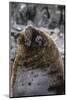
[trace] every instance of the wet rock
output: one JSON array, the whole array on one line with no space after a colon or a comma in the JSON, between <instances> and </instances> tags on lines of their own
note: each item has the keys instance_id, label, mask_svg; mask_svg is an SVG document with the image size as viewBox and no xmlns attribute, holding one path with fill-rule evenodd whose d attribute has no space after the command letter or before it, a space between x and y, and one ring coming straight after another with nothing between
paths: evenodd
<instances>
[{"instance_id":1,"label":"wet rock","mask_svg":"<svg viewBox=\"0 0 67 100\"><path fill-rule=\"evenodd\" d=\"M16 19L17 24L21 24L24 25L22 24L26 25L28 20L32 20L33 21L36 14L36 6L31 4L31 6L30 4L26 5L25 5L22 10L20 6L20 8L18 13Z\"/></svg>"},{"instance_id":2,"label":"wet rock","mask_svg":"<svg viewBox=\"0 0 67 100\"><path fill-rule=\"evenodd\" d=\"M53 17L49 23L48 28L51 29L56 29L54 28L58 27L58 23L57 19Z\"/></svg>"}]
</instances>

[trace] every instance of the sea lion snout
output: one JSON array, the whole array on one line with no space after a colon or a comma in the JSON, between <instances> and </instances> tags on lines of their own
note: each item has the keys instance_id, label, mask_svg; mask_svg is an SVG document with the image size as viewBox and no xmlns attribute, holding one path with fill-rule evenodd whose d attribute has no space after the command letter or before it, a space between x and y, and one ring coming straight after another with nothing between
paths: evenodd
<instances>
[{"instance_id":1,"label":"sea lion snout","mask_svg":"<svg viewBox=\"0 0 67 100\"><path fill-rule=\"evenodd\" d=\"M46 37L43 32L37 29L32 27L33 26L28 26L25 30L24 35L24 39L25 43L24 43L26 47L35 48L45 47L47 45L47 41Z\"/></svg>"}]
</instances>

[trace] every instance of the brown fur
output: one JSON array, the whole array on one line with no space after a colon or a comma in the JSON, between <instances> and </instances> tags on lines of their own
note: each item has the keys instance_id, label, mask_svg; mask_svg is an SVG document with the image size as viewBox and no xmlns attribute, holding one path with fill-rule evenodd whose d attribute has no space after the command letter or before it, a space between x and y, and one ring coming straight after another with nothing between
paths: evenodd
<instances>
[{"instance_id":1,"label":"brown fur","mask_svg":"<svg viewBox=\"0 0 67 100\"><path fill-rule=\"evenodd\" d=\"M15 83L16 77L17 69L19 65L27 68L30 67L32 67L32 69L35 68L39 68L41 70L45 70L43 71L47 70L49 78L49 90L48 88L49 92L51 89L56 89L57 94L63 94L64 92L64 67L63 62L60 55L58 50L54 42L47 33L44 33L39 30L36 29L32 27L28 27L24 33L21 33L18 39L17 48L16 55L13 65L12 69L12 73L11 84L13 89ZM25 32L29 32L26 34L33 32L34 30L40 34L45 40L46 37L46 46L41 47L37 48L26 47L24 44L25 44L25 37L24 39ZM32 36L31 34L30 34L29 35L30 40Z\"/></svg>"}]
</instances>

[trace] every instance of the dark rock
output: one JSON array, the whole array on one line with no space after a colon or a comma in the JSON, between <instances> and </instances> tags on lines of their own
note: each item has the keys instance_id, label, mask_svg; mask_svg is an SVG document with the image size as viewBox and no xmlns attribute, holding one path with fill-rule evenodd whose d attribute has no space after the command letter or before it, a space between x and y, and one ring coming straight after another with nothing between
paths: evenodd
<instances>
[{"instance_id":1,"label":"dark rock","mask_svg":"<svg viewBox=\"0 0 67 100\"><path fill-rule=\"evenodd\" d=\"M38 78L38 74L33 76L36 78L37 76Z\"/></svg>"},{"instance_id":2,"label":"dark rock","mask_svg":"<svg viewBox=\"0 0 67 100\"><path fill-rule=\"evenodd\" d=\"M59 25L65 24L65 12L64 14L65 10L65 6L64 5L60 6L62 5L58 5L58 9L60 12L60 16Z\"/></svg>"},{"instance_id":3,"label":"dark rock","mask_svg":"<svg viewBox=\"0 0 67 100\"><path fill-rule=\"evenodd\" d=\"M49 29L54 29L58 26L58 22L57 22L56 18L52 18L48 26Z\"/></svg>"},{"instance_id":4,"label":"dark rock","mask_svg":"<svg viewBox=\"0 0 67 100\"><path fill-rule=\"evenodd\" d=\"M28 20L32 20L33 21L36 14L36 6L31 4L29 5L27 5L27 9L26 16Z\"/></svg>"},{"instance_id":5,"label":"dark rock","mask_svg":"<svg viewBox=\"0 0 67 100\"><path fill-rule=\"evenodd\" d=\"M33 74L33 72L30 73Z\"/></svg>"},{"instance_id":6,"label":"dark rock","mask_svg":"<svg viewBox=\"0 0 67 100\"><path fill-rule=\"evenodd\" d=\"M22 24L26 25L28 20L32 20L33 21L36 14L36 6L31 4L27 4L29 5L25 5L25 7L23 9L19 9L21 10L17 13L16 20L17 25L18 24L20 24L24 25Z\"/></svg>"},{"instance_id":7,"label":"dark rock","mask_svg":"<svg viewBox=\"0 0 67 100\"><path fill-rule=\"evenodd\" d=\"M22 85L23 86L24 86L23 82Z\"/></svg>"},{"instance_id":8,"label":"dark rock","mask_svg":"<svg viewBox=\"0 0 67 100\"><path fill-rule=\"evenodd\" d=\"M28 84L30 87L31 83L31 82L29 82Z\"/></svg>"}]
</instances>

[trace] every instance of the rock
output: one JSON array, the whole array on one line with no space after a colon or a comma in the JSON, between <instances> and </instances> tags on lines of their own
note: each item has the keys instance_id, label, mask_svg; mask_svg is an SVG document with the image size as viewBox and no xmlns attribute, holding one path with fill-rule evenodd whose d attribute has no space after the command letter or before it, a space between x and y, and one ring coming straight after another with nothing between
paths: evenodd
<instances>
[{"instance_id":1,"label":"rock","mask_svg":"<svg viewBox=\"0 0 67 100\"><path fill-rule=\"evenodd\" d=\"M50 20L48 27L50 29L54 29L58 26L58 22L56 17L54 17L51 19Z\"/></svg>"},{"instance_id":2,"label":"rock","mask_svg":"<svg viewBox=\"0 0 67 100\"><path fill-rule=\"evenodd\" d=\"M22 6L22 10L20 6L20 9L17 15L16 19L16 23L19 24L20 24L24 25L22 24L26 25L28 20L29 20L33 21L36 14L36 6L33 4L30 4L26 5L23 7Z\"/></svg>"},{"instance_id":3,"label":"rock","mask_svg":"<svg viewBox=\"0 0 67 100\"><path fill-rule=\"evenodd\" d=\"M60 32L65 33L65 29L64 25L60 25Z\"/></svg>"},{"instance_id":4,"label":"rock","mask_svg":"<svg viewBox=\"0 0 67 100\"><path fill-rule=\"evenodd\" d=\"M30 87L31 83L31 82L29 82L28 84Z\"/></svg>"}]
</instances>

